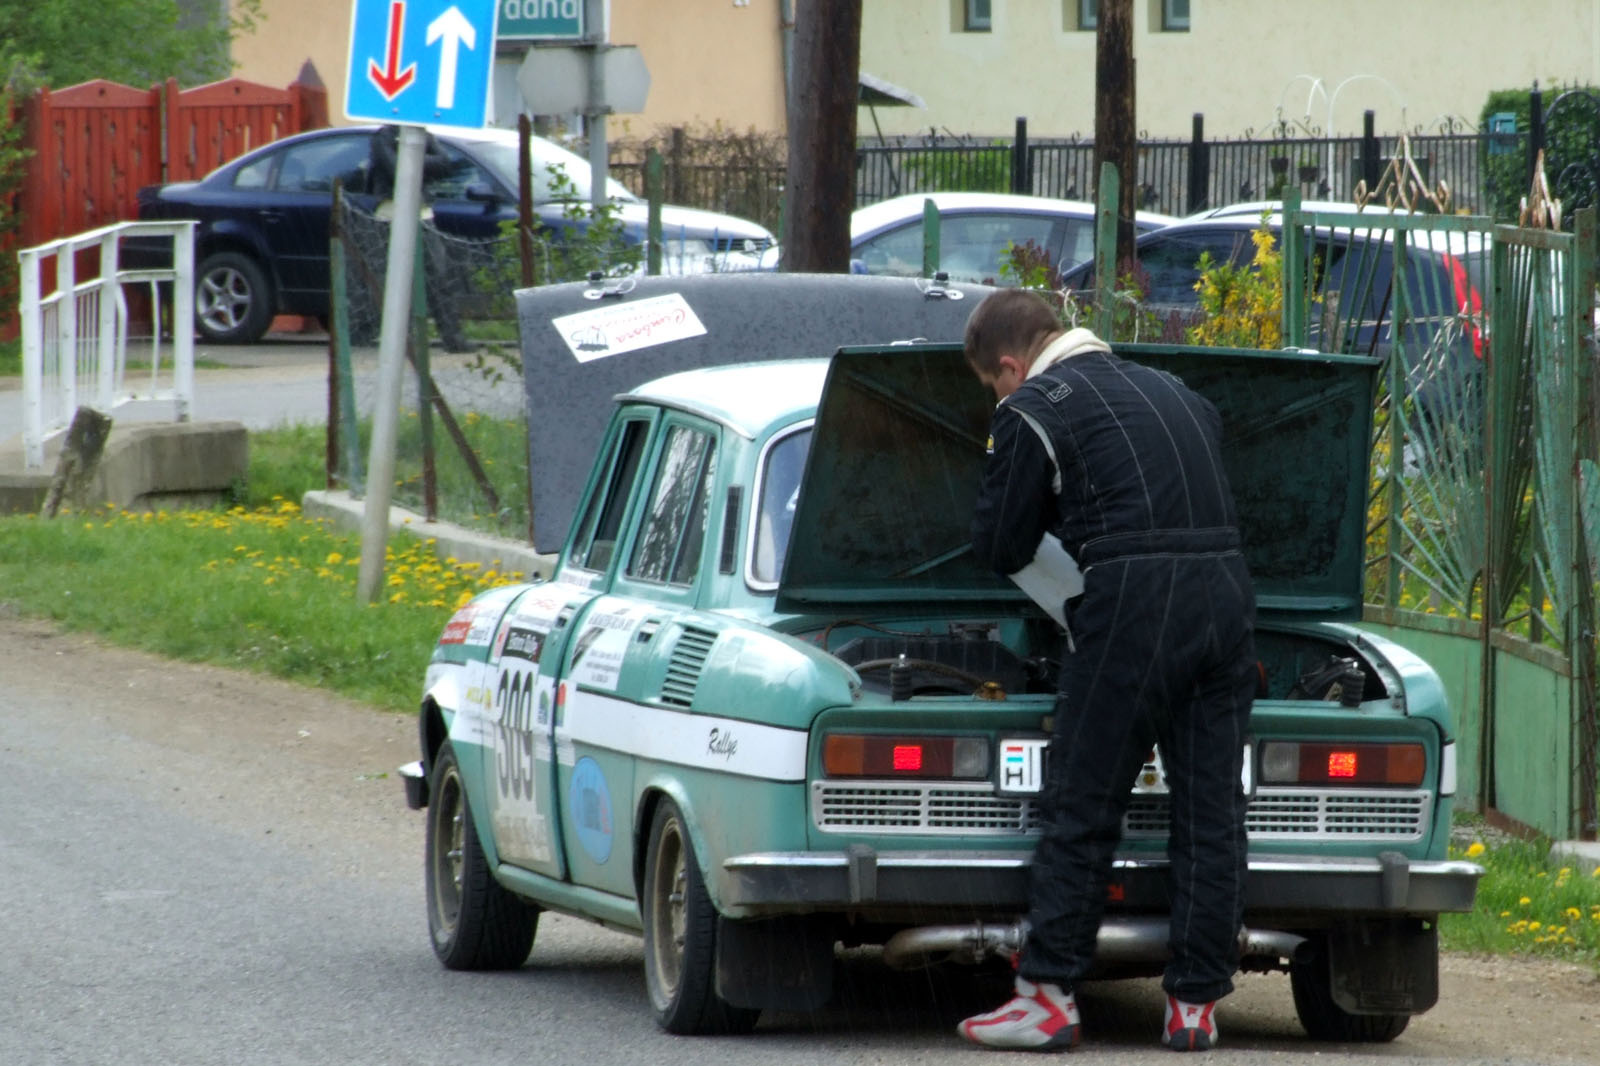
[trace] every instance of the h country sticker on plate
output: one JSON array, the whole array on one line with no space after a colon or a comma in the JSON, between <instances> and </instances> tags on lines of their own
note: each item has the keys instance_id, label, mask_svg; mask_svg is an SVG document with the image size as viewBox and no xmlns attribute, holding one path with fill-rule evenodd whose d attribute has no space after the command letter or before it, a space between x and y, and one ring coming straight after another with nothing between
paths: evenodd
<instances>
[{"instance_id":1,"label":"h country sticker on plate","mask_svg":"<svg viewBox=\"0 0 1600 1066\"><path fill-rule=\"evenodd\" d=\"M997 774L997 788L1001 793L1038 793L1042 789L1044 778L1045 755L1049 741L1044 738L1004 738L1000 741Z\"/></svg>"}]
</instances>

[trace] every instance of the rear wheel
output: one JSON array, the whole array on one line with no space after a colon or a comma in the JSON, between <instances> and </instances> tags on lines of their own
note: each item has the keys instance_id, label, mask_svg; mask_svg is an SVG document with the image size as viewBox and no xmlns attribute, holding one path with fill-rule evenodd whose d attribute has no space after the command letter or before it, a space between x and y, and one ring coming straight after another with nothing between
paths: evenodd
<instances>
[{"instance_id":1,"label":"rear wheel","mask_svg":"<svg viewBox=\"0 0 1600 1066\"><path fill-rule=\"evenodd\" d=\"M196 325L199 333L209 341L221 343L253 343L266 333L273 316L272 296L265 272L255 260L241 252L215 252L202 260L196 271L195 308Z\"/></svg>"},{"instance_id":2,"label":"rear wheel","mask_svg":"<svg viewBox=\"0 0 1600 1066\"><path fill-rule=\"evenodd\" d=\"M1411 1017L1407 1014L1351 1014L1333 1000L1328 958L1324 950L1319 950L1306 961L1292 963L1290 970L1291 986L1296 1012L1304 1028L1313 1039L1345 1043L1355 1042L1372 1043L1392 1041L1405 1030Z\"/></svg>"},{"instance_id":3,"label":"rear wheel","mask_svg":"<svg viewBox=\"0 0 1600 1066\"><path fill-rule=\"evenodd\" d=\"M749 1032L757 1022L760 1010L732 1007L715 993L715 943L717 912L707 893L681 812L671 800L663 800L655 812L649 838L641 902L644 931L644 954L647 991L658 1023L669 1032L688 1035Z\"/></svg>"},{"instance_id":4,"label":"rear wheel","mask_svg":"<svg viewBox=\"0 0 1600 1066\"><path fill-rule=\"evenodd\" d=\"M449 741L440 746L432 767L425 848L425 875L429 928L435 954L447 968L458 970L492 970L517 968L526 960L534 941L540 910L507 891L494 879L474 825L459 764Z\"/></svg>"}]
</instances>

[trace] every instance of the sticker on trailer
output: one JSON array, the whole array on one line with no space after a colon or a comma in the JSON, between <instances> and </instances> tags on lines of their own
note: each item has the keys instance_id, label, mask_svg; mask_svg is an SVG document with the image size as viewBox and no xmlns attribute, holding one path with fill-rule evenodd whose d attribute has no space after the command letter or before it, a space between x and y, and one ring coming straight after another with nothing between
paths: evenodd
<instances>
[{"instance_id":1,"label":"sticker on trailer","mask_svg":"<svg viewBox=\"0 0 1600 1066\"><path fill-rule=\"evenodd\" d=\"M681 294L673 293L634 302L602 306L593 310L551 319L551 323L579 362L585 363L601 358L639 350L706 334L706 328Z\"/></svg>"}]
</instances>

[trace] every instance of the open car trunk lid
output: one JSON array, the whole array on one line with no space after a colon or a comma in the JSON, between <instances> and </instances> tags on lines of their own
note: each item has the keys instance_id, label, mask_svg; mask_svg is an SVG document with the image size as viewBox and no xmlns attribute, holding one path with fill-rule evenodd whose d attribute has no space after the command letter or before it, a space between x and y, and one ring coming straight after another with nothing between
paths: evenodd
<instances>
[{"instance_id":1,"label":"open car trunk lid","mask_svg":"<svg viewBox=\"0 0 1600 1066\"><path fill-rule=\"evenodd\" d=\"M780 611L855 611L865 602L878 608L1023 598L1009 580L989 572L970 553L970 521L982 473L993 396L968 369L959 344L845 348L835 356L824 386L778 594ZM1224 427L1223 452L1260 611L1306 618L1353 620L1360 618L1370 431L1378 360L1360 356L1122 344L1118 355L1172 372L1219 407Z\"/></svg>"}]
</instances>

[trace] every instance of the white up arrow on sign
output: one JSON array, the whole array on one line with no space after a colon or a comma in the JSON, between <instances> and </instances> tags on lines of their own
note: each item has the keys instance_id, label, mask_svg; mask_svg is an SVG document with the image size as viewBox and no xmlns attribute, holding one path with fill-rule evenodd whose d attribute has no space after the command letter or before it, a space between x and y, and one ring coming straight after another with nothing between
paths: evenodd
<instances>
[{"instance_id":1,"label":"white up arrow on sign","mask_svg":"<svg viewBox=\"0 0 1600 1066\"><path fill-rule=\"evenodd\" d=\"M430 46L442 40L442 48L436 100L436 106L443 110L453 109L459 45L464 44L467 49L475 50L476 32L472 25L456 6L452 5L429 24L426 33L426 43Z\"/></svg>"}]
</instances>

